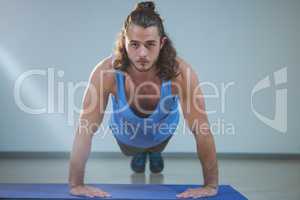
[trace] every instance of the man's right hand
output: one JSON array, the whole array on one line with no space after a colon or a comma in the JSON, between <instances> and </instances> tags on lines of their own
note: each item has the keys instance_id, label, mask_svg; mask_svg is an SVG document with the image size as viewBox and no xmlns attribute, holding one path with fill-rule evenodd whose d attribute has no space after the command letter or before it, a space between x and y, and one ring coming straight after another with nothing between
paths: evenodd
<instances>
[{"instance_id":1,"label":"man's right hand","mask_svg":"<svg viewBox=\"0 0 300 200\"><path fill-rule=\"evenodd\" d=\"M90 186L84 185L78 185L80 186L75 186L70 189L70 193L73 195L80 196L94 197L110 197L112 196L108 193L98 188Z\"/></svg>"}]
</instances>

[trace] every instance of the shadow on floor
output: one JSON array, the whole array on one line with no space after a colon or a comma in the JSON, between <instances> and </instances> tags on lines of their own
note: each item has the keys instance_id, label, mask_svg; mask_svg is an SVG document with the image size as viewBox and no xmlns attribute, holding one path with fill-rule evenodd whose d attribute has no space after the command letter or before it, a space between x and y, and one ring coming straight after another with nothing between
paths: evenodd
<instances>
[{"instance_id":1,"label":"shadow on floor","mask_svg":"<svg viewBox=\"0 0 300 200\"><path fill-rule=\"evenodd\" d=\"M130 177L131 179L131 183L134 184L144 184L148 183L146 181L146 177L145 173L133 173L133 175L132 173ZM150 173L149 176L149 184L164 184L164 175L161 173Z\"/></svg>"}]
</instances>

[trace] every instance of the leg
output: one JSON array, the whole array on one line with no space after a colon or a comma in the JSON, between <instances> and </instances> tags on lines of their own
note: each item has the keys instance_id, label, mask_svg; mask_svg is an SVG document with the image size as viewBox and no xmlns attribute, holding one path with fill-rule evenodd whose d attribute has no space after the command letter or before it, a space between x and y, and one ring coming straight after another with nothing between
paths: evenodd
<instances>
[{"instance_id":1,"label":"leg","mask_svg":"<svg viewBox=\"0 0 300 200\"><path fill-rule=\"evenodd\" d=\"M123 154L127 156L133 156L137 154L138 153L144 152L146 150L144 149L135 147L127 145L122 143L117 140L116 140Z\"/></svg>"},{"instance_id":2,"label":"leg","mask_svg":"<svg viewBox=\"0 0 300 200\"><path fill-rule=\"evenodd\" d=\"M147 152L162 152L165 148L172 136L172 134L170 137L161 143L155 146L148 148L140 148L131 146L124 144L117 140L116 140L123 154L127 156L132 156L138 153Z\"/></svg>"},{"instance_id":3,"label":"leg","mask_svg":"<svg viewBox=\"0 0 300 200\"><path fill-rule=\"evenodd\" d=\"M153 147L147 148L140 148L127 145L122 143L117 140L117 142L123 154L127 156L133 156L131 162L131 166L132 170L138 173L142 173L145 172L145 167L147 159L147 154L149 154L150 164L150 170L154 173L158 173L162 171L164 167L163 159L161 155L161 153L165 148L172 136L171 134L171 136L161 143Z\"/></svg>"},{"instance_id":4,"label":"leg","mask_svg":"<svg viewBox=\"0 0 300 200\"><path fill-rule=\"evenodd\" d=\"M172 136L171 134L171 136L160 144L156 145L158 146L151 147L146 149L147 152L162 152L166 147Z\"/></svg>"},{"instance_id":5,"label":"leg","mask_svg":"<svg viewBox=\"0 0 300 200\"><path fill-rule=\"evenodd\" d=\"M170 137L160 144L154 147L147 149L147 152L149 152L149 154L150 168L151 172L155 173L159 173L163 170L164 166L164 161L162 156L161 153L165 148L170 140L172 136L172 134Z\"/></svg>"},{"instance_id":6,"label":"leg","mask_svg":"<svg viewBox=\"0 0 300 200\"><path fill-rule=\"evenodd\" d=\"M120 142L117 139L117 142L123 154L127 156L132 156L131 164L130 165L132 170L137 173L142 173L145 171L145 167L147 159L147 154L144 149L139 148L135 147L129 146Z\"/></svg>"}]
</instances>

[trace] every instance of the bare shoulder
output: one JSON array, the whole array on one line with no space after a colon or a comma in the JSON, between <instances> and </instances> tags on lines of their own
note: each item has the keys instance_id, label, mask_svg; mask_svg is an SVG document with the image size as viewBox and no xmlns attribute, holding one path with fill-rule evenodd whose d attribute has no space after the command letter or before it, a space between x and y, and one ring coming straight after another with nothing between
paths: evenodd
<instances>
[{"instance_id":1,"label":"bare shoulder","mask_svg":"<svg viewBox=\"0 0 300 200\"><path fill-rule=\"evenodd\" d=\"M183 58L177 57L176 59L179 64L179 71L181 75L182 76L178 76L178 81L187 79L192 78L189 76L192 76L197 75L195 71L192 67L191 64L190 64L185 60Z\"/></svg>"},{"instance_id":2,"label":"bare shoulder","mask_svg":"<svg viewBox=\"0 0 300 200\"><path fill-rule=\"evenodd\" d=\"M115 76L115 70L112 65L112 56L108 56L110 57L107 57L102 60L95 66L90 75L90 82L94 84L95 84L96 87L99 87L102 83L102 86L106 91L111 92L113 89L115 81L114 74Z\"/></svg>"},{"instance_id":3,"label":"bare shoulder","mask_svg":"<svg viewBox=\"0 0 300 200\"><path fill-rule=\"evenodd\" d=\"M186 88L189 81L196 81L197 79L197 75L195 71L189 63L182 58L178 57L176 57L176 61L178 62L179 66L178 70L179 74L173 81L175 84L173 85L174 89L174 93L177 94L182 88ZM173 87L172 90L173 92Z\"/></svg>"}]
</instances>

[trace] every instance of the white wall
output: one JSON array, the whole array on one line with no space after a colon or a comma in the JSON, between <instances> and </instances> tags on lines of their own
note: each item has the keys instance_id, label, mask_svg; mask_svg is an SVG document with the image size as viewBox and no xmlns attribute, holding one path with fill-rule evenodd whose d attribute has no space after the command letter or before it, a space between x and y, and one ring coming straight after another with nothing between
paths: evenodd
<instances>
[{"instance_id":1,"label":"white wall","mask_svg":"<svg viewBox=\"0 0 300 200\"><path fill-rule=\"evenodd\" d=\"M216 95L206 99L207 108L215 137L218 152L243 153L300 153L299 114L299 91L297 83L299 73L300 27L299 18L300 2L291 0L283 1L279 0L249 1L244 0L216 1L195 1L156 1L156 5L165 22L166 30L177 48L179 55L189 62L198 73L204 93ZM0 151L70 151L75 127L68 125L68 120L77 119L77 115L70 117L72 106L68 101L75 98L75 105L80 106L83 88L79 88L73 97L68 83L79 84L80 81L87 81L90 72L97 63L112 52L114 41L123 21L134 5L135 1L40 1L36 0L18 1L0 0L0 92L1 98L0 111ZM14 88L16 81L25 71L36 69L47 75L34 76L22 82L22 97L26 104L36 107L47 107L47 80L48 68L54 69L54 97L55 101L53 113L31 114L22 111L14 100ZM183 135L184 127L182 119L175 136L165 151L172 152L192 152L196 150L194 138L188 131ZM94 137L93 151L120 151L110 132L106 132L104 138L101 134ZM63 113L58 113L58 104L57 100L59 83L64 89L65 105ZM257 83L266 88L255 93L253 97L253 109L251 109L251 92ZM260 114L272 120L277 115L278 120L273 122L267 119L259 118ZM258 82L268 76L270 81ZM280 82L284 84L274 85L275 79ZM226 84L228 88L223 96L222 93ZM219 121L222 123L218 128L214 124ZM106 127L107 115L102 125ZM274 78L273 73L277 71L278 77ZM63 71L64 75L58 76L59 71ZM287 91L287 98L283 95Z\"/></svg>"}]
</instances>

